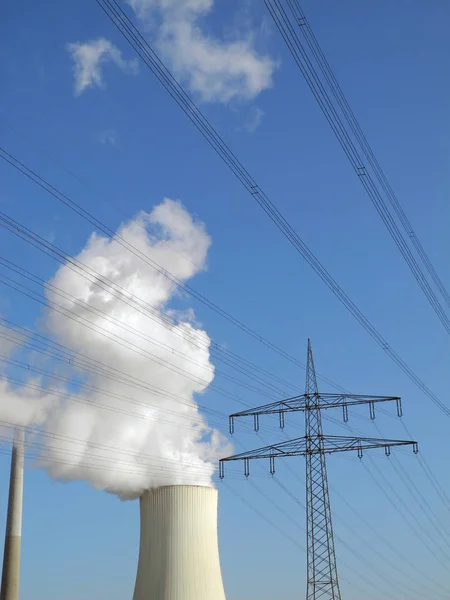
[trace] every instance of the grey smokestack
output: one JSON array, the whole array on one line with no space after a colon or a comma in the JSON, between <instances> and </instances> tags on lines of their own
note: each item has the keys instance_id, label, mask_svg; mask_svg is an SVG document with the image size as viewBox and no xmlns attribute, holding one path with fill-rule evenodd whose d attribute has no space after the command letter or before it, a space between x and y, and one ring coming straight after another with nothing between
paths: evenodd
<instances>
[{"instance_id":1,"label":"grey smokestack","mask_svg":"<svg viewBox=\"0 0 450 600\"><path fill-rule=\"evenodd\" d=\"M12 452L10 482L4 553L0 600L18 600L19 596L20 562L22 518L23 482L24 456L24 433L22 428L16 432Z\"/></svg>"}]
</instances>

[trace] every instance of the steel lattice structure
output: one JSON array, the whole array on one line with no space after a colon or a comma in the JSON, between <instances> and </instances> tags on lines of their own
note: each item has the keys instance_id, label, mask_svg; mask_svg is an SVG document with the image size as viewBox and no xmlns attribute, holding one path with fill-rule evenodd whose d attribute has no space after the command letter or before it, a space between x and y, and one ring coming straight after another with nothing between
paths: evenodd
<instances>
[{"instance_id":1,"label":"steel lattice structure","mask_svg":"<svg viewBox=\"0 0 450 600\"><path fill-rule=\"evenodd\" d=\"M311 344L308 339L306 381L305 394L230 415L230 433L234 432L235 418L253 415L255 431L259 430L259 416L265 414L280 414L280 427L284 428L284 413L300 411L305 412L305 436L295 439L227 457L219 461L219 476L224 478L224 466L226 462L243 460L245 477L250 475L250 460L268 458L270 463L270 473L275 474L275 457L305 456L306 462L307 574L307 600L340 600L341 596L338 578L327 475L326 455L337 452L356 451L361 459L364 449L383 448L388 456L393 446L412 445L414 453L418 453L418 443L413 441L323 435L321 410L342 407L344 421L348 421L348 406L369 404L371 420L375 418L375 403L390 401L396 401L398 417L402 415L401 401L399 397L374 396L343 394L320 394L318 389Z\"/></svg>"}]
</instances>

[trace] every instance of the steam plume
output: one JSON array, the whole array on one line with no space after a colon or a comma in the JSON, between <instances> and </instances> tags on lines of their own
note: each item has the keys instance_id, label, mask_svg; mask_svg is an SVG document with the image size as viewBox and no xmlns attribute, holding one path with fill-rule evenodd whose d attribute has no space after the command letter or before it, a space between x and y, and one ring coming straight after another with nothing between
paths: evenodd
<instances>
[{"instance_id":1,"label":"steam plume","mask_svg":"<svg viewBox=\"0 0 450 600\"><path fill-rule=\"evenodd\" d=\"M194 396L205 391L214 378L214 368L210 361L208 335L194 324L192 310L184 313L169 310L174 324L167 326L168 302L177 292L176 285L114 241L93 233L77 260L124 289L124 299L137 296L159 310L151 319L81 276L66 265L61 266L45 289L47 298L75 314L72 319L47 308L42 319L46 332L59 342L111 367L167 392L168 397L138 386L130 387L99 374L71 369L72 383L67 387L46 384L46 394L29 386L13 387L4 375L0 380L0 421L38 428L53 435L39 436L41 447L39 462L53 479L86 480L99 489L105 489L125 499L135 497L148 488L171 484L194 484L210 486L215 463L224 443L220 433L210 428L199 412ZM117 234L182 281L187 280L203 269L211 241L202 223L194 220L180 203L166 199L149 213L142 212L132 221L121 226ZM83 318L107 331L109 336L119 336L124 343L118 343L80 323ZM55 292L55 287L64 290L68 295L63 298ZM94 390L77 385L77 381L94 386ZM128 345L138 346L143 352L133 352ZM145 352L151 352L158 362L149 359ZM167 363L175 366L175 371L168 368ZM121 328L118 322L125 324L128 329Z\"/></svg>"}]
</instances>

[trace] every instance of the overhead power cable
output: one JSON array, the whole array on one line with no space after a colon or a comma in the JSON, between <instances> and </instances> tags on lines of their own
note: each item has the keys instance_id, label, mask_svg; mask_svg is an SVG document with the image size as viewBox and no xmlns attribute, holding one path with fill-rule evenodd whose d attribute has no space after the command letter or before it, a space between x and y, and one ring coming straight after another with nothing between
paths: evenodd
<instances>
[{"instance_id":1,"label":"overhead power cable","mask_svg":"<svg viewBox=\"0 0 450 600\"><path fill-rule=\"evenodd\" d=\"M377 569L356 551L341 537L336 536L340 544L348 550L356 559L360 561L381 579L385 581L391 587L395 587L401 592L406 592L409 597L414 597L420 593L417 589L405 584L391 579L382 572ZM290 515L256 484L249 478L247 481L269 502L298 528L305 532L305 527L290 517ZM281 482L277 476L272 475L272 478L281 489L305 511L306 509L305 505ZM427 597L431 599L436 597L432 594L439 594L443 592L436 592L427 588ZM298 474L284 462L284 466L299 480ZM359 535L349 526L346 520L341 519L346 527L355 535ZM261 434L257 434L263 442L268 443ZM385 558L382 553L378 553L384 562ZM262 469L261 465L257 464L256 468ZM418 586L423 586L422 582L418 582ZM237 441L238 445L242 446L241 442ZM369 544L362 538L362 542ZM358 577L361 574L357 573Z\"/></svg>"},{"instance_id":2,"label":"overhead power cable","mask_svg":"<svg viewBox=\"0 0 450 600\"><path fill-rule=\"evenodd\" d=\"M5 150L0 147L0 158L16 169L67 207L96 227L109 238L119 244L191 296L196 299L257 341L264 345L293 364L305 369L305 364L294 357L251 328L246 325L211 301L162 267L153 259L128 242L79 205L64 194ZM318 378L335 387L337 386L324 376L318 375Z\"/></svg>"},{"instance_id":3,"label":"overhead power cable","mask_svg":"<svg viewBox=\"0 0 450 600\"><path fill-rule=\"evenodd\" d=\"M400 464L396 457L393 455L392 466L399 479L404 485L433 529L434 529L435 533L447 547L446 551L441 550L441 554L446 556L450 564L450 556L448 552L450 549L450 537L445 525L437 515L429 503L407 472L402 469ZM430 531L430 527L426 527L426 531Z\"/></svg>"},{"instance_id":4,"label":"overhead power cable","mask_svg":"<svg viewBox=\"0 0 450 600\"><path fill-rule=\"evenodd\" d=\"M444 598L448 598L448 588L445 588L437 583L435 579L418 565L410 561L406 555L398 550L395 546L381 534L378 528L373 526L365 517L361 515L353 505L349 503L345 496L333 488L333 494L338 496L341 501L345 503L353 515L357 516L362 523L372 531L379 540L396 555L396 557L411 569L416 574L420 574L428 583L433 585L439 589L435 590L427 587L427 598L434 594L445 594ZM406 576L413 582L414 581L409 572ZM420 583L421 586L426 585L421 582Z\"/></svg>"},{"instance_id":5,"label":"overhead power cable","mask_svg":"<svg viewBox=\"0 0 450 600\"><path fill-rule=\"evenodd\" d=\"M420 506L421 502L416 498L419 497L422 501L422 505L421 510L428 513L427 518L435 519L432 525L436 530L439 529L438 535L442 538L442 525L439 518L432 509L426 499L407 473L404 471L402 475L398 474L400 479L407 480L411 483L409 486L406 484L408 490ZM446 509L450 510L450 500L437 477L426 460L423 448L416 458L434 490ZM353 434L364 436L365 433L357 430L353 427L350 427L348 422L342 422L330 416L324 416L324 420L332 422L336 425L344 428ZM381 439L385 437L374 420L359 414L353 414L352 417L363 421L370 422L377 430ZM400 423L410 439L415 439L405 424L404 418L400 418ZM391 414L387 411L379 407L377 411L398 421L398 418ZM392 455L391 459L400 469L400 464L396 458ZM412 487L415 491L415 494L411 492ZM397 453L403 452L400 448ZM383 473L381 472L382 477L384 477ZM447 535L450 537L447 531Z\"/></svg>"},{"instance_id":6,"label":"overhead power cable","mask_svg":"<svg viewBox=\"0 0 450 600\"><path fill-rule=\"evenodd\" d=\"M173 393L104 363L67 347L41 335L31 332L25 328L20 329L26 333L30 333L31 339L27 339L20 335L14 335L15 330L10 321L0 318L0 337L16 346L41 354L52 361L58 361L75 369L102 379L118 383L126 388L174 401L189 408L196 406L208 415L217 416L223 419L228 418L225 414L200 403L187 400L182 396ZM56 376L38 367L30 365L9 357L5 357L1 359L12 366L16 366L41 375L55 378ZM154 406L146 402L142 404L147 408ZM267 429L273 431L276 427L267 425ZM2 332L2 326L10 331ZM248 424L249 431L254 427ZM43 387L43 391L49 391ZM80 387L80 382L76 385ZM141 403L136 401L136 405Z\"/></svg>"},{"instance_id":7,"label":"overhead power cable","mask_svg":"<svg viewBox=\"0 0 450 600\"><path fill-rule=\"evenodd\" d=\"M450 535L446 528L421 491L401 465L396 456L391 456L389 461L395 471L398 478L405 486L407 490L438 536L446 546L450 547ZM435 482L435 489L446 507L445 498L439 492L443 489L436 486L436 482L440 485L436 477L433 473L430 467L428 467L429 471L424 470L428 478ZM374 420L357 415L352 416L371 422L372 426L376 429L378 434L381 439L385 437L380 428ZM364 433L357 430L349 425L347 421L340 424L353 434L364 435ZM429 532L429 528L425 528L417 521L419 526L434 544L435 542ZM388 488L392 488L383 473L380 470L379 473ZM402 418L400 422L408 435L411 435ZM336 424L341 423L332 417L324 417ZM446 551L439 548L440 554L446 554ZM422 450L422 463L425 461ZM378 409L382 412L387 413L382 409ZM423 470L423 464L421 464Z\"/></svg>"},{"instance_id":8,"label":"overhead power cable","mask_svg":"<svg viewBox=\"0 0 450 600\"><path fill-rule=\"evenodd\" d=\"M447 567L441 556L441 551L436 545L435 540L431 539L431 544L427 541L419 531L420 529L427 537L431 537L428 532L418 520L408 507L406 507L391 484L385 480L386 485L390 491L397 499L402 508L397 505L390 495L373 474L369 468L363 462L362 464L379 489L380 489L397 512L414 534L433 557L445 570ZM372 459L369 457L372 466L377 472L381 478L381 472ZM401 509L405 508L410 518L407 518L405 512Z\"/></svg>"},{"instance_id":9,"label":"overhead power cable","mask_svg":"<svg viewBox=\"0 0 450 600\"><path fill-rule=\"evenodd\" d=\"M373 564L367 561L360 553L355 551L341 536L335 535L340 544L347 548L358 560L362 561L365 566L370 566L373 571L378 574L378 576L390 585L398 588L400 592L404 592L406 588L409 596L412 597L418 593L417 588L411 588L399 582L392 580L379 571L375 569ZM351 527L347 521L338 517L338 520L342 522L345 527L363 543L365 544L385 562L385 556L370 544ZM273 479L278 486L293 500L305 511L306 509L305 504L296 497L274 474ZM431 594L439 593L427 588L428 597L431 598ZM296 475L289 467L289 465L285 465L290 471ZM423 585L420 581L418 585L422 586ZM395 571L399 571L397 567ZM407 573L407 577L410 578L410 577Z\"/></svg>"},{"instance_id":10,"label":"overhead power cable","mask_svg":"<svg viewBox=\"0 0 450 600\"><path fill-rule=\"evenodd\" d=\"M75 273L96 287L105 291L113 297L160 325L166 327L172 334L185 339L185 332L181 330L177 321L166 314L157 307L149 303L98 272L52 243L46 240L22 224L0 211L0 226L5 229ZM265 389L269 388L278 393L286 395L286 388L297 389L293 385L241 356L224 348L214 341L207 340L195 330L189 330L189 342L209 352L222 362L253 380L263 385ZM339 388L338 384L333 384L328 380L334 387ZM277 385L267 380L272 379ZM172 351L173 347L167 348Z\"/></svg>"},{"instance_id":11,"label":"overhead power cable","mask_svg":"<svg viewBox=\"0 0 450 600\"><path fill-rule=\"evenodd\" d=\"M421 593L418 590L388 577L381 571L375 568L373 564L368 561L361 553L354 550L342 537L336 536L336 538L342 546L346 548L355 558L361 562L380 578L388 584L390 588L396 587L402 593L407 592L411 598ZM305 528L295 520L281 507L272 500L269 495L264 492L259 486L249 479L249 481L254 488L270 502L297 527L306 532ZM300 506L306 511L305 505L275 476L272 477L276 484ZM359 536L346 522L345 526L357 536L360 541L367 543L364 539ZM377 554L384 560L386 559L381 553ZM428 600L432 600L431 595Z\"/></svg>"},{"instance_id":12,"label":"overhead power cable","mask_svg":"<svg viewBox=\"0 0 450 600\"><path fill-rule=\"evenodd\" d=\"M145 470L140 470L127 467L125 469L117 468L114 471L118 473L123 473L127 475L131 475L141 476L145 475L152 476L160 476L171 477L179 475L179 471L169 469L157 468L154 466ZM58 458L46 455L45 458L47 465L65 465L70 467L74 464L67 458ZM106 464L89 463L82 466L87 471L100 471L107 472L112 470ZM191 485L195 485L198 480L198 473L184 473L186 480L191 480ZM39 460L43 457L40 453L33 454L27 451L25 457L30 460ZM7 456L11 456L11 451L0 448L0 455ZM10 443L10 439L0 437L0 442ZM234 480L238 479L240 475L231 475ZM66 456L71 454L65 451ZM40 449L36 448L37 452ZM269 474L267 478L271 476Z\"/></svg>"},{"instance_id":13,"label":"overhead power cable","mask_svg":"<svg viewBox=\"0 0 450 600\"><path fill-rule=\"evenodd\" d=\"M406 214L376 157L334 73L298 0L286 0L296 24L299 28L316 62L344 116L374 173L379 183L387 197L395 213L431 278L444 299L448 307L450 307L450 295L446 287L432 263Z\"/></svg>"},{"instance_id":14,"label":"overhead power cable","mask_svg":"<svg viewBox=\"0 0 450 600\"><path fill-rule=\"evenodd\" d=\"M50 300L38 292L14 279L0 273L0 284L15 290L25 296L98 334L106 339L110 340L131 351L190 380L215 390L220 394L246 406L248 406L241 397L223 388L200 377L195 376L191 372L176 365L103 327L95 322L71 310L56 302ZM33 281L33 278L22 269L22 273L14 268L12 269L26 279ZM81 302L74 302L74 304L85 305ZM93 313L98 315L98 311L92 310ZM64 292L60 294L65 298ZM83 308L90 312L86 306ZM106 322L110 320L105 317ZM115 322L115 318L110 321ZM124 329L129 330L125 326ZM39 281L39 278L34 278Z\"/></svg>"},{"instance_id":15,"label":"overhead power cable","mask_svg":"<svg viewBox=\"0 0 450 600\"><path fill-rule=\"evenodd\" d=\"M383 197L373 180L363 161L344 124L298 37L295 26L283 7L281 0L264 0L266 5L286 44L297 65L301 71L320 107L363 186L417 282L449 335L450 335L450 320L447 315L414 256L406 240L402 234Z\"/></svg>"},{"instance_id":16,"label":"overhead power cable","mask_svg":"<svg viewBox=\"0 0 450 600\"><path fill-rule=\"evenodd\" d=\"M409 518L402 514L403 519L413 533L423 544L430 552L434 553L433 545L435 547L440 556L445 556L450 562L450 556L447 551L440 546L430 532L429 527L425 527L418 519L412 511L401 499L384 474L375 464L371 455L369 459L373 466L377 471L379 476L384 482L385 488L381 485L370 471L366 465L364 465L373 480L388 498L392 506L399 512L396 502L392 496L403 506ZM421 511L430 523L437 535L450 550L449 540L443 535L442 526L439 526L439 519L423 495L417 488L408 475L402 469L398 460L393 456L391 461L389 461L396 473L397 477L405 486L407 490L418 505ZM381 438L385 438L375 421L371 420L372 424L376 429ZM355 429L346 422L343 424L351 433L355 434Z\"/></svg>"},{"instance_id":17,"label":"overhead power cable","mask_svg":"<svg viewBox=\"0 0 450 600\"><path fill-rule=\"evenodd\" d=\"M435 539L431 536L427 529L419 521L413 513L404 503L400 498L382 471L378 468L373 460L373 457L369 457L371 463L378 473L379 478L384 482L384 486L378 481L370 470L367 465L363 464L364 467L376 484L381 490L395 510L399 513L404 521L411 531L434 557L447 554L437 544ZM364 435L364 433L359 432L352 427L351 428L347 421L344 425L348 431L354 435ZM285 468L289 470L296 478L300 479L295 471L289 467L288 463L284 463ZM397 503L398 501L410 517L408 519ZM327 417L329 421L337 422L333 417ZM436 560L444 567L444 563L439 559ZM448 593L448 590L438 586L442 590ZM428 579L431 583L435 583L432 579ZM414 567L414 571L420 571ZM356 509L349 507L356 512ZM359 515L362 520L364 518ZM264 438L260 435L258 437ZM349 505L348 501L345 502Z\"/></svg>"},{"instance_id":18,"label":"overhead power cable","mask_svg":"<svg viewBox=\"0 0 450 600\"><path fill-rule=\"evenodd\" d=\"M450 408L441 401L404 361L338 284L276 207L258 185L182 87L176 80L147 41L115 0L95 0L115 26L192 122L253 198L297 251L379 346L384 350L391 359L438 408L450 417ZM20 166L13 165L21 171Z\"/></svg>"},{"instance_id":19,"label":"overhead power cable","mask_svg":"<svg viewBox=\"0 0 450 600\"><path fill-rule=\"evenodd\" d=\"M196 406L209 415L225 418L225 414L196 402L190 402L183 397L153 385L143 380L130 375L123 371L110 366L102 362L57 343L52 347L52 340L36 333L38 339L35 343L22 337L2 332L0 327L0 338L33 352L37 352L52 360L58 361L77 369L103 379L119 383L121 386L177 402L190 407ZM43 375L50 376L47 372L31 365L26 365L27 370ZM4 319L0 319L0 324L4 327L9 327L13 333L15 328L9 326ZM21 366L17 360L8 357L9 363L13 366ZM153 405L143 403L147 407ZM50 343L49 348L44 344Z\"/></svg>"},{"instance_id":20,"label":"overhead power cable","mask_svg":"<svg viewBox=\"0 0 450 600\"><path fill-rule=\"evenodd\" d=\"M298 548L306 552L303 546L283 530L271 520L262 513L251 503L232 487L222 480L220 483L224 485L255 513L274 528L278 530L281 534ZM295 526L304 531L304 527L287 514L285 510L281 507L267 494L258 486L253 481L251 486L259 492L270 504L280 512ZM370 580L357 570L348 567L349 571L353 572L356 576L367 584L372 589L376 589L383 596L392 598L392 600L397 600L389 592L380 588L377 584ZM386 577L372 566L371 572L388 582L391 587L394 583ZM343 545L357 557L357 552L352 549L349 545L343 542ZM357 587L352 581L352 587ZM345 577L344 581L349 581Z\"/></svg>"},{"instance_id":21,"label":"overhead power cable","mask_svg":"<svg viewBox=\"0 0 450 600\"><path fill-rule=\"evenodd\" d=\"M95 196L99 200L110 209L114 209L128 223L133 223L138 228L145 232L152 242L165 247L175 254L181 257L195 267L201 272L204 268L182 252L173 244L169 241L152 234L148 227L141 222L138 217L131 216L125 210L120 207L109 197L105 197L98 188L82 178L72 170L65 167L61 160L48 152L39 142L43 141L35 139L31 140L27 134L19 130L9 119L5 114L0 112L0 118L6 126L10 128L14 133L14 135L20 137L27 142L27 147L30 148L30 141L35 147L35 151L43 156L50 161L60 170L83 186L86 189L91 191ZM66 128L63 134L67 141L70 136L70 128ZM118 107L120 111L124 107Z\"/></svg>"},{"instance_id":22,"label":"overhead power cable","mask_svg":"<svg viewBox=\"0 0 450 600\"><path fill-rule=\"evenodd\" d=\"M423 514L429 522L431 526L435 531L437 535L448 548L450 551L450 536L444 524L435 512L421 491L406 471L403 470L398 459L393 455L390 462L399 480L403 483ZM378 433L382 438L384 437L379 427L375 421L372 421L372 424ZM450 563L450 556L447 555L449 561ZM441 553L445 554L445 550Z\"/></svg>"},{"instance_id":23,"label":"overhead power cable","mask_svg":"<svg viewBox=\"0 0 450 600\"><path fill-rule=\"evenodd\" d=\"M160 348L171 355L176 356L191 364L203 367L202 363L186 354L162 342L134 327L81 300L75 300L72 295L53 284L49 283L13 262L0 256L0 265L14 272L28 280L46 287L63 300L70 302L71 306L82 309L83 313L88 313L101 318L107 323L115 325L124 331L144 341ZM82 316L60 304L51 302L43 296L26 287L25 289L39 297L44 304L46 299L49 307L53 304L61 310L56 310L61 314L73 315L75 321L90 324L89 328L94 330L98 328L105 332L105 329L93 321ZM258 393L271 399L276 399L273 393L267 392L227 374L217 369L220 376L238 385ZM152 352L148 352L154 362L161 364L193 380L192 373L158 356ZM131 342L109 331L108 332L110 339L116 339L123 344L125 342L134 346ZM196 376L194 379L208 386L208 381ZM18 281L11 279L10 283ZM7 284L0 279L1 283ZM9 281L8 276L4 278Z\"/></svg>"},{"instance_id":24,"label":"overhead power cable","mask_svg":"<svg viewBox=\"0 0 450 600\"><path fill-rule=\"evenodd\" d=\"M75 322L105 338L135 353L188 379L206 386L215 391L219 394L247 407L249 406L240 396L214 383L208 383L208 381L194 375L185 369L181 368L124 338L92 321L76 313L55 302L49 300L44 296L14 279L0 273L0 284L4 285L18 292L27 297ZM28 280L35 280L39 281L39 278L30 274L25 269L8 267Z\"/></svg>"},{"instance_id":25,"label":"overhead power cable","mask_svg":"<svg viewBox=\"0 0 450 600\"><path fill-rule=\"evenodd\" d=\"M56 442L60 442L69 443L85 447L86 441L70 436L57 433L39 428L25 427L26 431L33 434L36 437L25 441L25 447L35 447L49 451L52 450L59 454L64 454L75 457L84 456L88 458L92 458L100 464L112 461L105 452L123 455L130 457L134 457L138 454L139 461L147 460L154 460L158 463L188 467L193 472L201 473L210 470L210 464L200 465L181 460L164 458L142 452L137 452L115 446L89 440L89 450L98 450L104 454L98 455L92 454L83 450L69 449L66 446L62 448L51 445L51 441ZM137 465L135 461L130 461L125 458L117 459L122 467L126 469L128 464L132 468L131 473L146 473L149 466L145 464ZM17 424L9 421L0 421L0 425L6 428L13 429L17 429ZM151 468L160 468L165 471L166 467L158 465L151 465ZM50 441L47 443L40 442L38 438L44 438ZM10 438L3 436L3 441L8 442Z\"/></svg>"},{"instance_id":26,"label":"overhead power cable","mask_svg":"<svg viewBox=\"0 0 450 600\"><path fill-rule=\"evenodd\" d=\"M251 503L247 500L238 492L233 488L226 482L222 480L220 485L223 485L228 489L235 495L249 508L254 512L262 519L272 527L277 530L280 534L288 540L295 546L302 551L305 552L305 548L296 540L279 527L275 522L270 519L256 508L253 503Z\"/></svg>"},{"instance_id":27,"label":"overhead power cable","mask_svg":"<svg viewBox=\"0 0 450 600\"><path fill-rule=\"evenodd\" d=\"M448 511L450 511L450 499L443 487L429 465L424 456L423 452L416 456L419 458L419 464L436 493ZM405 431L410 435L409 431L402 418L401 423Z\"/></svg>"},{"instance_id":28,"label":"overhead power cable","mask_svg":"<svg viewBox=\"0 0 450 600\"><path fill-rule=\"evenodd\" d=\"M444 598L448 598L448 589L437 583L435 579L417 565L411 562L405 554L400 552L393 546L391 542L381 535L380 531L369 522L338 490L333 489L333 495L337 495L347 506L353 514L357 516L363 524L369 528L395 555L416 574L420 574L428 583L433 585L436 589L432 589L419 580L415 581L412 575L403 570L404 575L412 582L426 590L426 595L429 599L435 595L445 594ZM305 504L294 494L280 481L278 477L272 476L279 487L305 511ZM290 474L303 483L297 472L286 462L282 464ZM360 539L385 560L387 559L383 554L378 552L374 546L366 541L363 535ZM346 527L350 529L347 519L338 518ZM358 537L359 535L351 529L353 534ZM397 564L396 570L400 571L400 567ZM381 470L380 477L385 478ZM351 432L355 432L352 428Z\"/></svg>"},{"instance_id":29,"label":"overhead power cable","mask_svg":"<svg viewBox=\"0 0 450 600\"><path fill-rule=\"evenodd\" d=\"M354 515L356 515L360 521L374 533L396 556L416 574L420 574L428 583L433 585L438 589L433 590L427 586L427 597L431 598L433 594L445 594L445 598L448 598L448 589L437 583L435 579L417 565L410 561L404 553L397 550L390 541L383 537L379 530L371 523L349 502L347 498L336 489L330 487L330 491L332 489L333 495L337 495L346 505ZM305 504L294 495L275 475L273 478L276 482L287 494L293 500L305 510ZM294 477L303 484L305 483L299 476L297 472L285 461L283 464L284 468ZM388 497L391 504L395 509L395 503L389 495L389 488L384 488L384 494ZM383 472L379 470L378 473L381 479L388 485L386 477ZM355 428L346 427L351 433L355 435ZM348 526L347 519L340 519L347 528ZM413 582L411 574L404 574ZM372 550L374 550L373 544L369 544ZM426 584L419 582L420 587ZM372 474L372 480L376 481ZM375 483L381 487L380 483ZM415 535L415 530L411 529ZM395 569L399 570L398 565Z\"/></svg>"},{"instance_id":30,"label":"overhead power cable","mask_svg":"<svg viewBox=\"0 0 450 600\"><path fill-rule=\"evenodd\" d=\"M113 381L127 387L186 404L189 406L193 405L180 396L156 386L109 365L54 341L41 335L23 328L26 336L28 331L33 339L27 339L21 335L15 335L17 325L0 317L1 326L11 330L11 333L0 332L0 338L10 342L25 349L43 354L49 359L59 361L72 367L105 379ZM203 410L207 412L213 409L197 404Z\"/></svg>"},{"instance_id":31,"label":"overhead power cable","mask_svg":"<svg viewBox=\"0 0 450 600\"><path fill-rule=\"evenodd\" d=\"M196 416L185 412L181 412L164 406L137 400L131 397L104 389L88 383L77 382L77 387L97 394L101 397L109 397L128 404L152 410L151 414L134 411L115 405L101 403L97 401L93 404L90 400L83 397L58 388L48 388L29 381L25 381L8 374L7 379L8 383L17 383L21 389L31 389L66 401L82 403L94 409L99 409L117 413L148 421L169 424L174 427L193 429L195 424L199 425L206 422L201 415ZM73 382L70 378L60 376L47 370L13 359L8 358L0 353L0 362L10 366L16 367L24 370L68 385ZM228 420L224 414L206 408L205 413L211 412L213 416L223 417L221 422L215 422L208 418L208 425L218 428L228 427ZM202 408L188 401L181 403L191 408ZM192 424L176 423L176 419L189 420ZM158 413L170 415L175 419L163 419ZM156 411L158 415L154 416Z\"/></svg>"},{"instance_id":32,"label":"overhead power cable","mask_svg":"<svg viewBox=\"0 0 450 600\"><path fill-rule=\"evenodd\" d=\"M107 458L87 453L87 454L60 448L50 447L35 441L26 443L26 458L30 460L36 460L41 468L44 460L47 468L53 465L65 465L73 468L73 458L78 463L80 456L86 460L82 467L84 472L95 471L122 473L130 477L131 484L133 475L138 477L149 476L161 476L173 478L179 477L180 473L179 469L158 464L140 465L126 461L119 460L113 469L110 465L111 461ZM190 481L192 485L198 485L199 478L210 473L211 469L208 465L203 471L195 470L190 465L183 475L186 482ZM12 442L7 436L0 436L0 444ZM0 445L0 454L10 455L10 452L3 450ZM267 479L271 476L258 475L260 479ZM240 475L234 474L231 479L238 479ZM182 465L187 468L188 463ZM157 458L157 463L162 459Z\"/></svg>"}]
</instances>

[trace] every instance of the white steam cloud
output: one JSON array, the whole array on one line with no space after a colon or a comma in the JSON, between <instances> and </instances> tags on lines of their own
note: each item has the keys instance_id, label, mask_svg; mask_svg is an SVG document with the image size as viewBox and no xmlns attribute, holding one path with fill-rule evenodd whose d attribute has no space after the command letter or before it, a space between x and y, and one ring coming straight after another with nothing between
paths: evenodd
<instances>
[{"instance_id":1,"label":"white steam cloud","mask_svg":"<svg viewBox=\"0 0 450 600\"><path fill-rule=\"evenodd\" d=\"M4 374L0 379L0 421L37 428L40 445L39 464L55 479L88 481L97 489L105 489L125 499L135 497L148 488L171 484L212 485L211 480L219 456L223 456L225 440L218 431L210 428L200 412L194 396L205 391L214 378L214 368L210 361L208 335L192 322L192 311L178 313L168 308L168 303L177 291L176 285L114 240L93 234L77 258L85 266L122 289L125 302L97 286L66 265L61 266L46 288L47 299L64 307L60 312L46 309L43 320L47 335L87 357L92 365L107 364L110 372L126 373L136 385L122 382L108 376L104 369L93 373L72 365L70 369L71 383L50 384L39 377L28 381L26 386L13 386ZM203 269L211 241L202 223L193 220L180 203L166 199L150 213L141 212L134 221L121 225L117 235L181 280L187 280ZM137 297L157 308L150 317L127 303ZM70 310L72 319L62 313ZM56 288L67 293L62 297ZM45 382L47 392L40 389ZM168 313L173 321L167 324Z\"/></svg>"}]
</instances>

